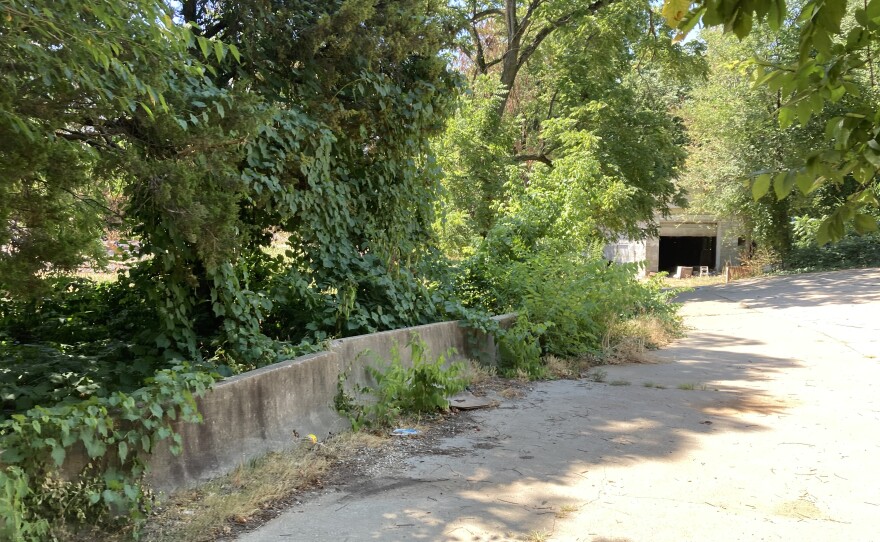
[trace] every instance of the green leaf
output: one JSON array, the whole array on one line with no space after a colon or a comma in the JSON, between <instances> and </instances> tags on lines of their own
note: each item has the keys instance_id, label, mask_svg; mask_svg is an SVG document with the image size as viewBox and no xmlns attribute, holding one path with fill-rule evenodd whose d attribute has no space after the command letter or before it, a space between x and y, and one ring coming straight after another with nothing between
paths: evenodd
<instances>
[{"instance_id":1,"label":"green leaf","mask_svg":"<svg viewBox=\"0 0 880 542\"><path fill-rule=\"evenodd\" d=\"M209 56L209 40L202 36L197 36L197 41L203 55L206 60Z\"/></svg>"},{"instance_id":2,"label":"green leaf","mask_svg":"<svg viewBox=\"0 0 880 542\"><path fill-rule=\"evenodd\" d=\"M789 127L793 122L795 118L795 113L794 109L788 106L785 106L781 108L780 107L778 115L780 127L784 129Z\"/></svg>"},{"instance_id":3,"label":"green leaf","mask_svg":"<svg viewBox=\"0 0 880 542\"><path fill-rule=\"evenodd\" d=\"M781 200L788 196L794 187L796 178L794 171L784 171L777 174L774 179L773 184L774 189L777 199Z\"/></svg>"},{"instance_id":4,"label":"green leaf","mask_svg":"<svg viewBox=\"0 0 880 542\"><path fill-rule=\"evenodd\" d=\"M870 215L861 213L855 215L853 220L855 229L860 234L871 233L869 232L877 231L878 227L877 219Z\"/></svg>"},{"instance_id":5,"label":"green leaf","mask_svg":"<svg viewBox=\"0 0 880 542\"><path fill-rule=\"evenodd\" d=\"M734 33L738 38L743 39L752 31L753 19L752 14L741 10L735 17L731 25Z\"/></svg>"},{"instance_id":6,"label":"green leaf","mask_svg":"<svg viewBox=\"0 0 880 542\"><path fill-rule=\"evenodd\" d=\"M769 190L771 182L771 175L768 173L764 173L756 177L752 185L752 193L754 200L757 200L764 196Z\"/></svg>"},{"instance_id":7,"label":"green leaf","mask_svg":"<svg viewBox=\"0 0 880 542\"><path fill-rule=\"evenodd\" d=\"M813 105L810 100L801 100L796 107L796 111L798 119L801 125L806 125L809 121L814 111Z\"/></svg>"},{"instance_id":8,"label":"green leaf","mask_svg":"<svg viewBox=\"0 0 880 542\"><path fill-rule=\"evenodd\" d=\"M785 18L786 11L786 6L784 0L771 0L769 3L768 24L773 31L777 31L780 29Z\"/></svg>"},{"instance_id":9,"label":"green leaf","mask_svg":"<svg viewBox=\"0 0 880 542\"><path fill-rule=\"evenodd\" d=\"M86 448L87 453L90 458L97 458L103 456L106 451L106 445L101 441L96 439L94 433L90 432L84 432L81 437L81 439Z\"/></svg>"},{"instance_id":10,"label":"green leaf","mask_svg":"<svg viewBox=\"0 0 880 542\"><path fill-rule=\"evenodd\" d=\"M846 13L847 2L840 0L827 0L823 2L817 2L817 9L814 15L814 19L818 26L828 31L835 34L839 32L842 19Z\"/></svg>"},{"instance_id":11,"label":"green leaf","mask_svg":"<svg viewBox=\"0 0 880 542\"><path fill-rule=\"evenodd\" d=\"M661 10L661 14L665 18L668 25L673 28L677 28L689 11L691 2L690 0L666 0Z\"/></svg>"},{"instance_id":12,"label":"green leaf","mask_svg":"<svg viewBox=\"0 0 880 542\"><path fill-rule=\"evenodd\" d=\"M222 61L225 54L223 44L219 41L214 40L213 43L213 47L215 55L218 61Z\"/></svg>"},{"instance_id":13,"label":"green leaf","mask_svg":"<svg viewBox=\"0 0 880 542\"><path fill-rule=\"evenodd\" d=\"M241 63L241 60L240 53L237 47L233 44L229 44L228 47L229 51L232 55L236 61L236 62Z\"/></svg>"},{"instance_id":14,"label":"green leaf","mask_svg":"<svg viewBox=\"0 0 880 542\"><path fill-rule=\"evenodd\" d=\"M813 190L814 182L814 177L806 172L802 171L797 174L796 179L796 184L803 195L807 195Z\"/></svg>"},{"instance_id":15,"label":"green leaf","mask_svg":"<svg viewBox=\"0 0 880 542\"><path fill-rule=\"evenodd\" d=\"M775 69L771 69L758 76L755 80L754 85L757 86L768 84L779 78L785 74L785 72Z\"/></svg>"},{"instance_id":16,"label":"green leaf","mask_svg":"<svg viewBox=\"0 0 880 542\"><path fill-rule=\"evenodd\" d=\"M27 457L17 448L7 448L0 453L0 459L3 463L10 464L15 464L19 463Z\"/></svg>"},{"instance_id":17,"label":"green leaf","mask_svg":"<svg viewBox=\"0 0 880 542\"><path fill-rule=\"evenodd\" d=\"M128 444L124 441L120 441L118 444L118 452L120 461L124 463L128 454Z\"/></svg>"},{"instance_id":18,"label":"green leaf","mask_svg":"<svg viewBox=\"0 0 880 542\"><path fill-rule=\"evenodd\" d=\"M840 213L830 216L829 227L829 231L831 241L837 241L843 238L845 231L844 222Z\"/></svg>"},{"instance_id":19,"label":"green leaf","mask_svg":"<svg viewBox=\"0 0 880 542\"><path fill-rule=\"evenodd\" d=\"M830 223L827 217L820 225L817 231L817 243L819 246L823 246L827 244L831 241L831 238L829 230Z\"/></svg>"},{"instance_id":20,"label":"green leaf","mask_svg":"<svg viewBox=\"0 0 880 542\"><path fill-rule=\"evenodd\" d=\"M876 169L880 169L880 154L872 149L867 147L863 153L864 158Z\"/></svg>"},{"instance_id":21,"label":"green leaf","mask_svg":"<svg viewBox=\"0 0 880 542\"><path fill-rule=\"evenodd\" d=\"M61 467L63 464L66 457L66 451L61 445L53 447L50 454L54 462L57 467Z\"/></svg>"},{"instance_id":22,"label":"green leaf","mask_svg":"<svg viewBox=\"0 0 880 542\"><path fill-rule=\"evenodd\" d=\"M828 57L832 56L832 41L829 33L820 29L817 29L812 38L812 45L818 52Z\"/></svg>"}]
</instances>

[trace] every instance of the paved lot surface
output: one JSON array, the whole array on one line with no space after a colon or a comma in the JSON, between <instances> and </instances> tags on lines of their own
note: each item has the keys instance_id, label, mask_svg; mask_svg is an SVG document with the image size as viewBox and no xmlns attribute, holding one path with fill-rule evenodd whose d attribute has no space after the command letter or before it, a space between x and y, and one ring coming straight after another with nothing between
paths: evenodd
<instances>
[{"instance_id":1,"label":"paved lot surface","mask_svg":"<svg viewBox=\"0 0 880 542\"><path fill-rule=\"evenodd\" d=\"M606 382L566 381L540 383L525 397L473 415L474 428L442 443L446 453L413 457L405 465L370 479L356 480L341 490L328 490L244 537L242 541L309 540L343 541L378 540L577 540L597 542L765 541L880 541L880 270L866 270L759 279L703 289L687 294L685 309L690 335L659 353L662 364L606 367Z\"/></svg>"}]
</instances>

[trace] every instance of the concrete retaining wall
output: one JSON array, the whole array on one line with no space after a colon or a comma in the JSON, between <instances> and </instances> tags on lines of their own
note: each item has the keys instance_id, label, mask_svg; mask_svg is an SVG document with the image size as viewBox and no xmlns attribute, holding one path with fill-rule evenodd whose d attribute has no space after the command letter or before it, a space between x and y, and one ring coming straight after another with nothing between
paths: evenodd
<instances>
[{"instance_id":1,"label":"concrete retaining wall","mask_svg":"<svg viewBox=\"0 0 880 542\"><path fill-rule=\"evenodd\" d=\"M403 365L412 365L410 350L405 347L413 333L418 334L434 358L453 347L458 353L457 358L471 357L493 365L496 361L497 349L491 335L470 332L455 322L443 322L332 341L330 350L279 363L227 379L217 384L212 391L196 401L205 421L201 424L181 424L177 429L181 435L183 452L177 457L170 454L166 446L158 446L150 458L149 484L157 490L168 491L189 486L227 473L235 468L270 452L288 449L311 432L320 438L349 429L348 423L333 408L340 374L346 374L350 384L363 386L374 383L365 368L369 366L380 366L383 360L390 360L392 347L397 343ZM515 322L515 314L495 317L503 328Z\"/></svg>"}]
</instances>

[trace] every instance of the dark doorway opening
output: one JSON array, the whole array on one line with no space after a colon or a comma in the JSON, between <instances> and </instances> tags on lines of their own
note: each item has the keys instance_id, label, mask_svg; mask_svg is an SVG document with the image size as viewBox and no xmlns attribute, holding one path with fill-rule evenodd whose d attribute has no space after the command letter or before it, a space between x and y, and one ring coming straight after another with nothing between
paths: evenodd
<instances>
[{"instance_id":1,"label":"dark doorway opening","mask_svg":"<svg viewBox=\"0 0 880 542\"><path fill-rule=\"evenodd\" d=\"M678 266L692 267L707 266L714 270L716 258L716 237L683 237L661 236L659 246L659 271L666 271L673 274Z\"/></svg>"}]
</instances>

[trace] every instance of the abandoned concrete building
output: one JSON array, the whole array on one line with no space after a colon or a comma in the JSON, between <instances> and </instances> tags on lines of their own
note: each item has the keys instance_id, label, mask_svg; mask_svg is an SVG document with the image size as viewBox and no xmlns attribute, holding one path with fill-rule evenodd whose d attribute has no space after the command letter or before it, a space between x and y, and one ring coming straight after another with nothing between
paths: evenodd
<instances>
[{"instance_id":1,"label":"abandoned concrete building","mask_svg":"<svg viewBox=\"0 0 880 542\"><path fill-rule=\"evenodd\" d=\"M738 231L733 222L719 219L715 216L702 214L691 214L687 209L672 208L669 217L658 217L659 236L640 240L621 239L616 242L606 245L603 252L606 259L619 263L645 262L645 273L664 271L674 274L678 267L693 267L696 275L701 267L708 268L709 272L721 272L725 265L739 265L739 245Z\"/></svg>"}]
</instances>

